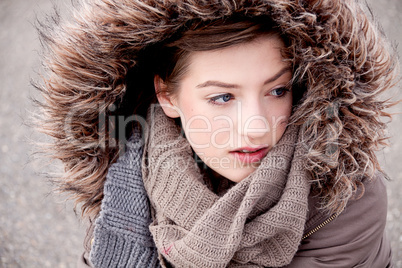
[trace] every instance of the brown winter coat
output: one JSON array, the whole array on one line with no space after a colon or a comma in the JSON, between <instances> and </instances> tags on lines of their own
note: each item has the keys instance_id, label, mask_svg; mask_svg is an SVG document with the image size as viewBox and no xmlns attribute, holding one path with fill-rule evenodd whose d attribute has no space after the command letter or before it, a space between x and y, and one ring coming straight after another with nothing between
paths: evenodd
<instances>
[{"instance_id":1,"label":"brown winter coat","mask_svg":"<svg viewBox=\"0 0 402 268\"><path fill-rule=\"evenodd\" d=\"M285 267L291 268L308 267L393 267L391 263L391 248L384 229L385 228L387 211L387 200L386 189L383 175L378 175L376 180L372 182L365 182L365 192L362 198L357 200L350 200L345 209L339 216L303 240L291 264ZM314 198L310 198L309 206L310 210L305 228L305 234L307 234L328 219L327 216L315 208L316 201Z\"/></svg>"}]
</instances>

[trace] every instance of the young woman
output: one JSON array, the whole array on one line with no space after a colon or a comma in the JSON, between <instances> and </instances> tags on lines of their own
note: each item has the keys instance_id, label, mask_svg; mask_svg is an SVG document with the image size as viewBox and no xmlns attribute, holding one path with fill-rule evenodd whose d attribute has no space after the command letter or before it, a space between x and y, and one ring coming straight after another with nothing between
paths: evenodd
<instances>
[{"instance_id":1,"label":"young woman","mask_svg":"<svg viewBox=\"0 0 402 268\"><path fill-rule=\"evenodd\" d=\"M68 22L56 20L53 28L42 27L41 35L48 53L44 61L50 72L41 90L44 96L42 130L55 138L53 154L65 164L65 173L60 180L61 189L69 191L82 206L83 215L91 221L84 245L86 250L79 262L80 267L236 267L391 267L391 248L384 233L387 205L384 177L373 150L384 143L385 124L379 120L389 103L379 100L379 94L393 85L397 62L389 53L386 43L355 1L349 0L321 1L171 1L89 0L82 2Z\"/></svg>"}]
</instances>

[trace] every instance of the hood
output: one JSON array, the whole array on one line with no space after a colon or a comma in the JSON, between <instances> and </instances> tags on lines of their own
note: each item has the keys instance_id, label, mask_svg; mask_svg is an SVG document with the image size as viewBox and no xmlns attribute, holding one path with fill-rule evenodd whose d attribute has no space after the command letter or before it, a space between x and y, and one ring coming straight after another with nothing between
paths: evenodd
<instances>
[{"instance_id":1,"label":"hood","mask_svg":"<svg viewBox=\"0 0 402 268\"><path fill-rule=\"evenodd\" d=\"M364 13L361 6L353 0L268 1L222 0L200 1L188 0L176 1L154 0L87 0L75 6L70 17L61 18L57 15L38 26L44 49L44 65L47 72L43 83L38 86L44 98L41 104L43 117L39 123L41 131L55 138L50 147L52 156L64 163L66 172L60 177L61 189L72 193L85 212L97 214L103 195L103 184L108 168L116 159L119 153L118 143L125 140L109 134L110 123L101 124L102 120L113 117L111 105L123 102L128 94L135 94L136 82L131 80L134 86L128 91L126 75L136 66L139 53L148 47L162 42L184 31L189 24L234 16L252 17L269 15L279 27L279 31L289 37L290 43L288 48L294 73L294 83L306 90L301 101L294 109L291 122L302 126L308 151L306 166L313 174L312 188L325 200L324 207L334 211L341 210L364 177L371 177L379 166L373 150L384 141L385 124L380 121L381 116L387 115L384 111L388 104L377 97L380 93L393 85L396 71L396 57L391 57L386 42L380 32Z\"/></svg>"}]
</instances>

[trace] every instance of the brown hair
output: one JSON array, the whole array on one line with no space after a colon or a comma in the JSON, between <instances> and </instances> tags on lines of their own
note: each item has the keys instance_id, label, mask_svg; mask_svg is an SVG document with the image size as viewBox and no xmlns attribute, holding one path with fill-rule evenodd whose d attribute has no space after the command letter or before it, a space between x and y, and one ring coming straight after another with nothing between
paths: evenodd
<instances>
[{"instance_id":1,"label":"brown hair","mask_svg":"<svg viewBox=\"0 0 402 268\"><path fill-rule=\"evenodd\" d=\"M39 26L41 39L46 51L43 61L47 74L42 85L38 85L44 100L40 103L42 117L38 123L40 130L55 139L47 148L52 158L61 160L65 169L59 180L60 190L70 192L77 203L82 203L82 213L95 216L99 212L103 194L103 187L108 168L118 158L119 148L115 145L127 138L113 133L117 127L108 122L109 118L117 115L130 116L134 113L133 101L136 105L137 114L144 115L148 104L154 96L153 73L158 61L148 62L148 52L172 43L192 30L203 27L206 34L209 24L221 21L231 22L264 20L268 19L274 23L276 32L286 37L286 49L284 57L293 67L293 86L301 89L296 91L305 93L292 115L292 122L303 126L305 141L308 151L306 158L306 167L313 175L312 186L314 191L321 196L324 208L330 211L341 211L365 178L372 178L375 171L380 169L374 150L386 140L385 125L381 120L381 116L390 116L384 111L391 102L379 100L379 94L394 85L398 67L397 57L393 57L381 33L366 16L355 0L312 1L268 0L242 1L223 0L199 1L190 0L174 1L142 1L92 0L78 5L70 21L66 22L57 17ZM195 39L190 34L183 44L194 45ZM167 66L160 70L173 70L174 66ZM167 79L168 75L161 71L160 76ZM101 119L106 118L105 124L100 124ZM231 26L222 26L229 30Z\"/></svg>"}]
</instances>

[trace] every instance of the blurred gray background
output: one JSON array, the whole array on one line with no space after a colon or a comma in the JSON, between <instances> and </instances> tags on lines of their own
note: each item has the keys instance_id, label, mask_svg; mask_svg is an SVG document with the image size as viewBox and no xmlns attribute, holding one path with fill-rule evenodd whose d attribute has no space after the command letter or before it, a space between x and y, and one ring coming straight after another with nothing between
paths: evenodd
<instances>
[{"instance_id":1,"label":"blurred gray background","mask_svg":"<svg viewBox=\"0 0 402 268\"><path fill-rule=\"evenodd\" d=\"M77 258L82 251L82 244L84 233L84 226L73 212L71 202L64 202L62 197L50 194L51 186L40 173L44 171L43 165L32 156L33 148L28 141L41 138L23 123L29 123L29 111L34 111L29 96L37 95L30 84L30 79L38 79L36 72L40 67L40 59L38 53L40 44L33 25L36 17L41 18L52 10L52 3L56 3L63 11L70 6L70 1L54 0L0 0L0 170L0 267L75 267ZM400 195L402 188L402 138L402 114L395 116L390 126L391 146L378 153L385 170L393 180L388 183L389 205L387 231L391 239L396 267L402 267L402 228L401 223L402 199ZM391 41L401 44L397 49L402 56L402 0L368 0L373 12ZM402 98L401 88L396 88L390 94ZM401 113L402 103L391 110L396 113Z\"/></svg>"}]
</instances>

